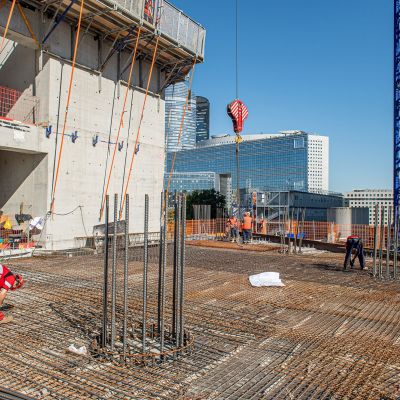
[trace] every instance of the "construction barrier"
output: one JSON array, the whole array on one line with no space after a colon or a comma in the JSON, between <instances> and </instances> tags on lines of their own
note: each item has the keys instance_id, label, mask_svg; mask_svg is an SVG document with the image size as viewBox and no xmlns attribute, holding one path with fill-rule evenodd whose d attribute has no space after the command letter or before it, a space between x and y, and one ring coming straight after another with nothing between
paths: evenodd
<instances>
[{"instance_id":1,"label":"construction barrier","mask_svg":"<svg viewBox=\"0 0 400 400\"><path fill-rule=\"evenodd\" d=\"M39 99L36 97L29 94L20 92L16 90L0 86L0 120L17 121L28 124L37 124L39 120Z\"/></svg>"}]
</instances>

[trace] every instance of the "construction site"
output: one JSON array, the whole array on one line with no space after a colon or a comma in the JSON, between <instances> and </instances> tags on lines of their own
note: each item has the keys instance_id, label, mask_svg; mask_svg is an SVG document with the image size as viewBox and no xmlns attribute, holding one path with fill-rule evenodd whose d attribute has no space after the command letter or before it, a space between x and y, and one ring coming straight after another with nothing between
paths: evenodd
<instances>
[{"instance_id":1,"label":"construction site","mask_svg":"<svg viewBox=\"0 0 400 400\"><path fill-rule=\"evenodd\" d=\"M181 113L174 115L175 148L180 148L185 128L185 116L191 101L191 89L196 66L205 62L206 28L165 0L4 0L0 2L0 302L0 400L66 399L245 399L400 400L400 266L398 261L400 221L398 202L400 189L400 22L395 23L395 102L394 183L392 204L385 198L371 207L347 208L342 195L324 192L328 185L328 139L300 131L285 131L267 138L243 139L240 134L249 112L238 96L226 108L236 134L213 139L230 157L230 171L219 170L220 186L230 190L229 206L198 202L189 190L173 186L174 179L191 184L203 174L215 179L217 172L184 170L196 158L188 150L181 172L175 173L183 152L167 151L165 88L186 81L188 92L179 92ZM275 184L270 190L246 184L255 170L259 175L259 187L270 178ZM239 150L260 143L257 165ZM400 21L400 0L394 1L394 21ZM212 145L203 142L204 155Z\"/></svg>"}]
</instances>

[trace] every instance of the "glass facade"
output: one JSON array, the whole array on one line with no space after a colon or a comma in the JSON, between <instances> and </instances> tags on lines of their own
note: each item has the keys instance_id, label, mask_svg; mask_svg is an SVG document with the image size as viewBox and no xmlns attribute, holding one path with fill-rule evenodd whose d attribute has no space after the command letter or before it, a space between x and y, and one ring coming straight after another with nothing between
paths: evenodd
<instances>
[{"instance_id":1,"label":"glass facade","mask_svg":"<svg viewBox=\"0 0 400 400\"><path fill-rule=\"evenodd\" d=\"M210 122L210 104L208 99L200 96L196 96L196 142L198 142L209 139Z\"/></svg>"},{"instance_id":2,"label":"glass facade","mask_svg":"<svg viewBox=\"0 0 400 400\"><path fill-rule=\"evenodd\" d=\"M256 140L244 140L240 145L239 159L240 163L240 188L256 188L260 190L293 190L308 191L308 156L307 149L308 135L305 133L297 135L279 135ZM229 174L232 179L232 189L236 191L237 181L236 169L235 142L210 146L199 146L194 149L180 151L176 153L176 161L174 171L180 173L211 171L218 174ZM166 169L168 172L171 167L172 154L168 154Z\"/></svg>"},{"instance_id":3,"label":"glass facade","mask_svg":"<svg viewBox=\"0 0 400 400\"><path fill-rule=\"evenodd\" d=\"M175 172L172 176L169 190L171 193L175 191L184 191L191 192L195 190L217 189L217 183L218 175L213 172ZM166 183L168 182L169 174L165 173L165 179Z\"/></svg>"},{"instance_id":4,"label":"glass facade","mask_svg":"<svg viewBox=\"0 0 400 400\"><path fill-rule=\"evenodd\" d=\"M196 141L196 98L191 96L188 105L185 116L180 141L179 137L184 109L189 89L188 85L189 85L187 78L185 81L168 86L165 90L165 124L166 132L165 139L166 151L171 152L178 151L184 149L190 149L195 147Z\"/></svg>"}]
</instances>

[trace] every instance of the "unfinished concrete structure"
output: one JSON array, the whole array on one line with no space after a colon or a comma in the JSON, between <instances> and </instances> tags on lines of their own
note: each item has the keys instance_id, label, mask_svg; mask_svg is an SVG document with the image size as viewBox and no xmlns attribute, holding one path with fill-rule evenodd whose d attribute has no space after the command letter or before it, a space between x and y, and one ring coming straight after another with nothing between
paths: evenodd
<instances>
[{"instance_id":1,"label":"unfinished concrete structure","mask_svg":"<svg viewBox=\"0 0 400 400\"><path fill-rule=\"evenodd\" d=\"M65 248L77 245L76 238L91 235L93 226L99 223L99 212L107 174L118 130L133 49L137 36L137 28L141 25L141 35L126 106L108 193L121 193L134 146L136 132L140 119L157 36L159 40L154 69L152 73L131 180L128 188L131 198L132 232L143 231L143 201L145 193L150 195L150 207L159 209L163 180L164 154L164 111L163 90L169 84L180 80L188 73L192 64L203 60L205 33L204 29L170 4L160 0L152 9L145 0L115 1L91 1L84 5L75 73L71 90L71 99L65 133L65 139L53 214L47 221L42 239L46 248ZM15 8L0 57L1 114L0 125L0 208L10 215L18 213L22 204L23 212L36 216L44 216L51 208L56 158L66 105L80 1L32 1L20 1ZM0 26L4 32L12 3L7 1L0 12ZM150 223L150 231L157 231L159 224L155 212ZM33 35L24 20L23 14L28 19Z\"/></svg>"}]
</instances>

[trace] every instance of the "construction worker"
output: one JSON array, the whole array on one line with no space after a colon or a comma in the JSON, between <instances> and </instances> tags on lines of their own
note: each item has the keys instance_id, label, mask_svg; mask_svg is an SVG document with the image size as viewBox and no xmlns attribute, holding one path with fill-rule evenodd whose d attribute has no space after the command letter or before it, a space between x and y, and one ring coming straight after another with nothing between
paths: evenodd
<instances>
[{"instance_id":1,"label":"construction worker","mask_svg":"<svg viewBox=\"0 0 400 400\"><path fill-rule=\"evenodd\" d=\"M262 216L258 222L257 226L257 230L259 233L263 233L264 227L264 219Z\"/></svg>"},{"instance_id":2,"label":"construction worker","mask_svg":"<svg viewBox=\"0 0 400 400\"><path fill-rule=\"evenodd\" d=\"M238 221L236 217L232 215L231 215L228 220L229 234L230 240L231 238L231 242L235 242L237 238L238 232Z\"/></svg>"},{"instance_id":3,"label":"construction worker","mask_svg":"<svg viewBox=\"0 0 400 400\"><path fill-rule=\"evenodd\" d=\"M243 243L247 243L250 241L252 226L252 219L249 212L245 212L243 217L242 226L243 239Z\"/></svg>"},{"instance_id":4,"label":"construction worker","mask_svg":"<svg viewBox=\"0 0 400 400\"><path fill-rule=\"evenodd\" d=\"M355 259L358 257L362 271L365 267L365 261L363 247L363 243L360 237L356 235L352 235L347 237L346 244L346 254L344 264L344 270L347 270L350 263L350 267L353 268ZM353 248L356 251L353 259L351 259Z\"/></svg>"},{"instance_id":5,"label":"construction worker","mask_svg":"<svg viewBox=\"0 0 400 400\"><path fill-rule=\"evenodd\" d=\"M0 307L1 307L8 292L9 289L13 291L22 287L24 283L23 279L20 275L12 273L4 264L0 264ZM13 316L5 316L0 310L0 324L10 323L13 319Z\"/></svg>"}]
</instances>

